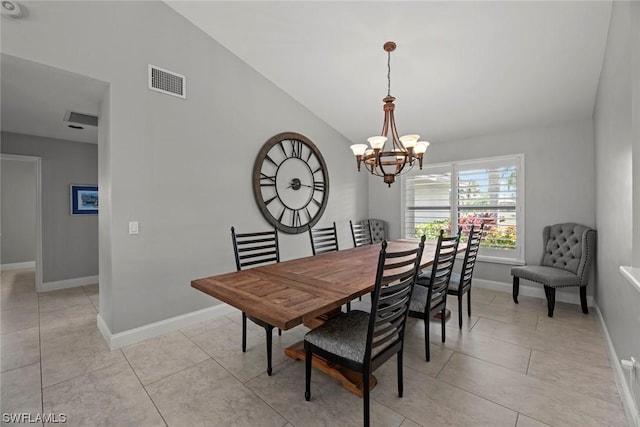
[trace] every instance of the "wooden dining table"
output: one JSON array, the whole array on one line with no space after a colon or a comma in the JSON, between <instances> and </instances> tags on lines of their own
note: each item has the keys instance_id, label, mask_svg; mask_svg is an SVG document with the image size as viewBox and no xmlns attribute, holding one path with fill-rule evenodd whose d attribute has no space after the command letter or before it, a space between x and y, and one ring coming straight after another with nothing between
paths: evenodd
<instances>
[{"instance_id":1,"label":"wooden dining table","mask_svg":"<svg viewBox=\"0 0 640 427\"><path fill-rule=\"evenodd\" d=\"M287 330L304 323L309 328L317 327L329 316L340 311L341 306L372 291L375 283L377 262L381 247L380 243L295 259L239 271L193 280L191 286L252 316L283 330ZM358 395L362 396L362 378L340 366L328 365L326 361L314 358L313 365L342 382L343 386ZM436 248L436 242L426 242L420 264L422 269L433 264ZM416 240L401 239L388 242L387 251L400 251L415 248L418 244ZM285 354L296 359L305 359L301 341L286 349ZM466 246L461 243L457 251L464 251ZM373 377L372 388L377 383Z\"/></svg>"}]
</instances>

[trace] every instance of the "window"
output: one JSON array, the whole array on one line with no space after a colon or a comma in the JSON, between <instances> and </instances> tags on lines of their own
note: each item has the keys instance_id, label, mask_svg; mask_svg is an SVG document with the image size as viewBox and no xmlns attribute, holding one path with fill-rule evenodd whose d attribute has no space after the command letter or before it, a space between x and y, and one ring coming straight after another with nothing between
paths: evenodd
<instances>
[{"instance_id":1,"label":"window","mask_svg":"<svg viewBox=\"0 0 640 427\"><path fill-rule=\"evenodd\" d=\"M405 176L403 180L403 226L405 238L416 238L425 234L429 240L436 240L441 228L447 233L456 233L461 227L464 235L472 224L478 225L485 223L484 233L479 256L486 261L520 263L524 260L524 212L522 200L524 193L523 165L524 161L523 154L514 156L483 159L428 166L410 175Z\"/></svg>"}]
</instances>

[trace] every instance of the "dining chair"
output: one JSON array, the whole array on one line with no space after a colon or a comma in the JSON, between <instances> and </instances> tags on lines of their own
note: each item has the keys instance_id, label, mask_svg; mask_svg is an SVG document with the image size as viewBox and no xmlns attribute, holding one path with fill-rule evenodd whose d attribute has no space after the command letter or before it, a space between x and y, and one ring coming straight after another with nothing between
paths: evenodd
<instances>
[{"instance_id":1,"label":"dining chair","mask_svg":"<svg viewBox=\"0 0 640 427\"><path fill-rule=\"evenodd\" d=\"M248 267L252 267L280 262L277 230L263 232L241 233L236 233L235 228L231 226L231 232L236 265L238 272ZM269 376L272 374L272 335L274 326L252 316L248 316L243 310L242 315L242 351L246 353L247 322L247 318L256 324L264 328L266 332L267 362L267 372ZM277 331L281 334L281 330Z\"/></svg>"},{"instance_id":2,"label":"dining chair","mask_svg":"<svg viewBox=\"0 0 640 427\"><path fill-rule=\"evenodd\" d=\"M421 275L418 277L417 282L420 286L416 286L412 296L410 305L409 316L424 319L425 341L425 351L426 361L430 361L429 329L429 319L438 312L440 313L442 342L445 342L446 302L450 278L452 273L461 233L460 229L456 235L444 237L444 230L441 230L438 239L432 269L428 277Z\"/></svg>"},{"instance_id":3,"label":"dining chair","mask_svg":"<svg viewBox=\"0 0 640 427\"><path fill-rule=\"evenodd\" d=\"M314 256L320 254L339 250L336 225L334 221L332 227L317 228L313 229L310 226L308 230L312 249L312 251ZM347 312L351 311L351 304L349 301L346 305Z\"/></svg>"},{"instance_id":4,"label":"dining chair","mask_svg":"<svg viewBox=\"0 0 640 427\"><path fill-rule=\"evenodd\" d=\"M556 288L561 287L580 286L581 307L584 314L588 314L588 308L586 291L591 267L594 263L596 244L596 230L584 225L573 223L563 223L543 227L543 251L539 265L532 265L512 267L511 272L513 279L513 300L517 305L519 292L519 282L520 278L539 283L543 285L547 301L548 317L553 317L555 301Z\"/></svg>"},{"instance_id":5,"label":"dining chair","mask_svg":"<svg viewBox=\"0 0 640 427\"><path fill-rule=\"evenodd\" d=\"M316 228L312 229L311 227L308 228L312 251L314 256L318 254L339 250L336 225L334 221L332 227Z\"/></svg>"},{"instance_id":6,"label":"dining chair","mask_svg":"<svg viewBox=\"0 0 640 427\"><path fill-rule=\"evenodd\" d=\"M484 229L484 222L478 227L472 224L467 237L467 245L460 273L452 272L447 293L457 297L458 303L458 312L459 328L462 329L462 307L463 297L466 292L467 296L467 308L468 316L471 317L471 286L473 273Z\"/></svg>"},{"instance_id":7,"label":"dining chair","mask_svg":"<svg viewBox=\"0 0 640 427\"><path fill-rule=\"evenodd\" d=\"M312 360L314 354L323 358L331 363L335 363L362 374L363 380L364 426L370 426L370 379L373 372L391 357L397 354L397 384L399 397L403 396L403 348L407 315L419 268L425 240L424 236L415 249L400 251L387 251L387 241L382 242L379 255L371 311L367 312L356 310L333 317L319 327L308 332L304 337L305 359L305 400L309 401L311 396L310 391Z\"/></svg>"},{"instance_id":8,"label":"dining chair","mask_svg":"<svg viewBox=\"0 0 640 427\"><path fill-rule=\"evenodd\" d=\"M353 241L354 247L358 247L366 245L370 245L373 243L370 223L368 220L360 223L353 223L350 219L350 225Z\"/></svg>"}]
</instances>

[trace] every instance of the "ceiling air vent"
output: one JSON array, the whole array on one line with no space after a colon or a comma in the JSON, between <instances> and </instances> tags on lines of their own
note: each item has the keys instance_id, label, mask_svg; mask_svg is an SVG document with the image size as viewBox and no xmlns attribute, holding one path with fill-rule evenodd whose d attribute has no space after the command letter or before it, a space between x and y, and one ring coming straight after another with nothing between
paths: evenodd
<instances>
[{"instance_id":1,"label":"ceiling air vent","mask_svg":"<svg viewBox=\"0 0 640 427\"><path fill-rule=\"evenodd\" d=\"M149 81L149 89L185 99L186 97L186 80L185 76L159 68L153 65L149 64L149 73L148 77Z\"/></svg>"},{"instance_id":2,"label":"ceiling air vent","mask_svg":"<svg viewBox=\"0 0 640 427\"><path fill-rule=\"evenodd\" d=\"M93 126L98 127L98 116L76 112L70 111L66 111L64 121L72 124L89 126Z\"/></svg>"}]
</instances>

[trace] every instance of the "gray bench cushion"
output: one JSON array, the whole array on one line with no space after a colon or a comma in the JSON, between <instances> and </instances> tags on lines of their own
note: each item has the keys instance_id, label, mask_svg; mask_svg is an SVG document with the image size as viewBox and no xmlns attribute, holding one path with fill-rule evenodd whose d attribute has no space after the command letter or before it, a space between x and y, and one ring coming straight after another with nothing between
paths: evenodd
<instances>
[{"instance_id":1,"label":"gray bench cushion","mask_svg":"<svg viewBox=\"0 0 640 427\"><path fill-rule=\"evenodd\" d=\"M304 339L315 346L339 356L347 359L362 363L364 360L369 319L369 313L358 310L353 310L348 313L343 313L329 320L319 327L307 333ZM371 357L373 358L386 347L382 346L373 349Z\"/></svg>"},{"instance_id":2,"label":"gray bench cushion","mask_svg":"<svg viewBox=\"0 0 640 427\"><path fill-rule=\"evenodd\" d=\"M541 266L523 266L521 267L513 267L511 270L511 275L524 279L534 281L550 287L558 287L577 286L581 285L579 277L570 271L563 269L553 267Z\"/></svg>"}]
</instances>

